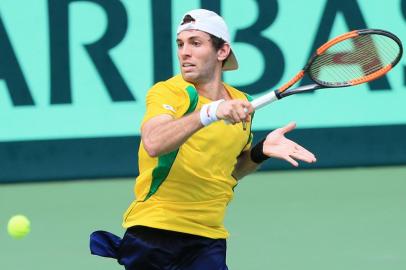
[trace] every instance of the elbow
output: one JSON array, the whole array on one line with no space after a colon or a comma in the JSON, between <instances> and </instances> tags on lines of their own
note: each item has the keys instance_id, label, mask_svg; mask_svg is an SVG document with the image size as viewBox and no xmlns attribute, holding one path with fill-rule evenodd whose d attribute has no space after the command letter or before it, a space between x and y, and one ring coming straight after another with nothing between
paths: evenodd
<instances>
[{"instance_id":1,"label":"elbow","mask_svg":"<svg viewBox=\"0 0 406 270\"><path fill-rule=\"evenodd\" d=\"M144 139L142 140L143 146L145 150L149 156L154 158L159 156L159 152L157 148L157 145L152 142L148 139Z\"/></svg>"},{"instance_id":2,"label":"elbow","mask_svg":"<svg viewBox=\"0 0 406 270\"><path fill-rule=\"evenodd\" d=\"M152 149L147 149L147 148L145 149L147 153L150 157L155 158L159 156L157 151L156 151Z\"/></svg>"}]
</instances>

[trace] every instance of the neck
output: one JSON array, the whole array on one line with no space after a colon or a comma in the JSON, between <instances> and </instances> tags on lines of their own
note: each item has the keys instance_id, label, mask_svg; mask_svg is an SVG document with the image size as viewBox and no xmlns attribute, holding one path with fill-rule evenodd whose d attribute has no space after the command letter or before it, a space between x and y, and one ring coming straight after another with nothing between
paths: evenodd
<instances>
[{"instance_id":1,"label":"neck","mask_svg":"<svg viewBox=\"0 0 406 270\"><path fill-rule=\"evenodd\" d=\"M195 87L199 94L200 95L205 97L211 100L225 99L224 95L226 91L225 90L223 85L220 81L219 83L211 83L199 84L195 84Z\"/></svg>"},{"instance_id":2,"label":"neck","mask_svg":"<svg viewBox=\"0 0 406 270\"><path fill-rule=\"evenodd\" d=\"M221 80L221 75L217 76L215 76L212 80L205 82L198 82L194 83L194 85L199 94L200 95L205 97L211 100L227 99L231 99L230 98Z\"/></svg>"}]
</instances>

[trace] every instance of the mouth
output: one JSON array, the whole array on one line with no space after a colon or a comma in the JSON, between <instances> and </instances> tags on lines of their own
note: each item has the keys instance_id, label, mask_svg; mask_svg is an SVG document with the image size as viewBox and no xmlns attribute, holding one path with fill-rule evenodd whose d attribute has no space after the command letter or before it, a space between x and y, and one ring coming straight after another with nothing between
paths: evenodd
<instances>
[{"instance_id":1,"label":"mouth","mask_svg":"<svg viewBox=\"0 0 406 270\"><path fill-rule=\"evenodd\" d=\"M183 70L187 71L192 70L195 66L194 64L188 63L182 63L182 65L181 65Z\"/></svg>"}]
</instances>

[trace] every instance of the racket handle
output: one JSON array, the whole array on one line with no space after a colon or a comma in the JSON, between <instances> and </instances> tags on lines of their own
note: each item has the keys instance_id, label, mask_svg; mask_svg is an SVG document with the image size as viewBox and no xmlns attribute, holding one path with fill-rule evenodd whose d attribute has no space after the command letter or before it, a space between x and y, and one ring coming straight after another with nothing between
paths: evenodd
<instances>
[{"instance_id":1,"label":"racket handle","mask_svg":"<svg viewBox=\"0 0 406 270\"><path fill-rule=\"evenodd\" d=\"M273 91L266 94L251 101L251 103L254 108L254 110L261 108L266 105L271 103L279 99L276 95L276 91ZM231 124L231 122L227 120L225 120L223 121L227 124ZM248 111L245 107L243 111L248 112Z\"/></svg>"},{"instance_id":2,"label":"racket handle","mask_svg":"<svg viewBox=\"0 0 406 270\"><path fill-rule=\"evenodd\" d=\"M276 91L272 91L272 92L266 94L253 100L251 103L254 108L254 109L258 109L275 101L279 99L276 95Z\"/></svg>"}]
</instances>

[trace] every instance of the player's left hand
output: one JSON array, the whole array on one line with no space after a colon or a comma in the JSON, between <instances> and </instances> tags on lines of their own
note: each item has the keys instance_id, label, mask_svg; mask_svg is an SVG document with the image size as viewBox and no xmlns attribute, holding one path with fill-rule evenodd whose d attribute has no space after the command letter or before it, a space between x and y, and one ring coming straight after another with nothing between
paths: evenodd
<instances>
[{"instance_id":1,"label":"player's left hand","mask_svg":"<svg viewBox=\"0 0 406 270\"><path fill-rule=\"evenodd\" d=\"M277 129L268 134L264 142L263 147L263 153L268 156L271 157L285 160L292 164L292 165L296 167L300 164L296 160L306 161L304 162L311 163L316 162L316 158L315 155L303 147L293 141L286 138L285 135L288 132L292 131L296 126L296 125L293 121L287 125L283 127Z\"/></svg>"}]
</instances>

